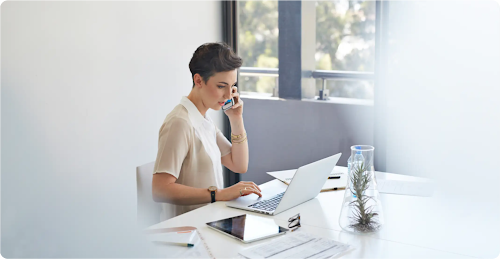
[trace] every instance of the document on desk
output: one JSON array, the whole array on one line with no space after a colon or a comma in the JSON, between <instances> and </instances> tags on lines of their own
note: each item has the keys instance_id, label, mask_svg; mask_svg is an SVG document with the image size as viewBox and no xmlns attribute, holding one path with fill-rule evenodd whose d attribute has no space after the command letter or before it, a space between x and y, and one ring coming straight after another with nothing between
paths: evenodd
<instances>
[{"instance_id":1,"label":"document on desk","mask_svg":"<svg viewBox=\"0 0 500 259\"><path fill-rule=\"evenodd\" d=\"M342 172L339 172L334 170L331 174L331 175L336 176L340 176L340 179L329 179L327 180L322 188L321 192L336 190L340 190L344 189L347 185L347 175ZM268 172L266 173L277 179L283 182L288 185L291 181L295 174L296 170L286 170L282 171Z\"/></svg>"},{"instance_id":2,"label":"document on desk","mask_svg":"<svg viewBox=\"0 0 500 259\"><path fill-rule=\"evenodd\" d=\"M277 239L277 240L244 250L239 253L242 256L249 259L264 258L330 258L350 250L350 245L345 244L332 240L313 236L302 231L303 232L289 233L282 237Z\"/></svg>"},{"instance_id":3,"label":"document on desk","mask_svg":"<svg viewBox=\"0 0 500 259\"><path fill-rule=\"evenodd\" d=\"M417 182L409 181L387 180L381 179L377 179L377 187L379 192L382 193L393 194L406 195L427 197L431 197L433 193L434 189L434 183L430 181L415 181Z\"/></svg>"},{"instance_id":4,"label":"document on desk","mask_svg":"<svg viewBox=\"0 0 500 259\"><path fill-rule=\"evenodd\" d=\"M176 228L170 228L151 230L147 231L147 238L155 245L151 248L155 249L153 252L164 258L214 258L212 254L201 235L195 227L180 227ZM185 243L193 244L195 246L191 247L165 244L166 242Z\"/></svg>"}]
</instances>

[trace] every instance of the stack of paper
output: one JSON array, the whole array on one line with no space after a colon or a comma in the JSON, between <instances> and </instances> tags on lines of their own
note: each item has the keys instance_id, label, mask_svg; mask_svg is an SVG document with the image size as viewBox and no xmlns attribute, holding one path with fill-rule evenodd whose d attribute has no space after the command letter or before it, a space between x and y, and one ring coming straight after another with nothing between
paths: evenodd
<instances>
[{"instance_id":1,"label":"stack of paper","mask_svg":"<svg viewBox=\"0 0 500 259\"><path fill-rule=\"evenodd\" d=\"M313 236L304 232L288 233L283 237L271 242L267 243L241 251L239 254L244 257L249 259L266 258L331 258L347 251L350 249L350 245L345 244L332 240Z\"/></svg>"},{"instance_id":2,"label":"stack of paper","mask_svg":"<svg viewBox=\"0 0 500 259\"><path fill-rule=\"evenodd\" d=\"M378 190L381 193L405 195L429 197L432 196L435 186L434 182L428 179L424 178L404 176L387 173L375 172L377 180ZM321 191L321 192L346 189L348 177L346 173L335 170L329 176L336 176L341 175L340 179L327 179ZM297 170L283 170L285 171L266 172L270 175L288 185L291 181L296 171ZM409 178L409 180L395 180L404 177ZM382 178L388 177L392 180Z\"/></svg>"},{"instance_id":3,"label":"stack of paper","mask_svg":"<svg viewBox=\"0 0 500 259\"><path fill-rule=\"evenodd\" d=\"M333 171L330 175L336 176L340 175L340 179L327 179L321 191L324 192L324 191L328 191L344 189L347 185L347 175L342 172L337 171ZM288 185L291 181L296 171L297 170L286 170L282 171L268 172L266 173L281 181Z\"/></svg>"}]
</instances>

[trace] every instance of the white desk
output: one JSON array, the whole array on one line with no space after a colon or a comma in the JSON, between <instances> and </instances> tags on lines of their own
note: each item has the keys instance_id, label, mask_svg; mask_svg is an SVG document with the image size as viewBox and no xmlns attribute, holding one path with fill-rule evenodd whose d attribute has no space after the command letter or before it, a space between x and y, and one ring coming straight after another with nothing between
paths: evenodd
<instances>
[{"instance_id":1,"label":"white desk","mask_svg":"<svg viewBox=\"0 0 500 259\"><path fill-rule=\"evenodd\" d=\"M490 231L494 217L481 223L469 214L459 214L453 202L443 203L443 199L439 198L439 191L432 197L418 197L388 194L381 194L381 199L385 214L385 225L378 233L366 235L356 235L341 230L338 221L344 191L323 192L313 199L274 216L270 216L226 207L224 202L217 202L173 218L150 227L150 229L184 226L193 226L198 228L216 258L225 258L236 257L239 251L268 241L275 238L245 244L208 228L204 223L247 213L272 218L279 226L287 227L289 217L301 213L301 226L299 230L352 245L356 249L341 258L471 258L490 255L498 251L498 229L494 228ZM259 186L262 190L275 187L285 187L283 183L277 180L273 180ZM412 177L381 173L377 176L397 180L412 179ZM345 167L339 167L335 170L345 170ZM476 215L483 218L483 212ZM478 233L478 229L486 232Z\"/></svg>"}]
</instances>

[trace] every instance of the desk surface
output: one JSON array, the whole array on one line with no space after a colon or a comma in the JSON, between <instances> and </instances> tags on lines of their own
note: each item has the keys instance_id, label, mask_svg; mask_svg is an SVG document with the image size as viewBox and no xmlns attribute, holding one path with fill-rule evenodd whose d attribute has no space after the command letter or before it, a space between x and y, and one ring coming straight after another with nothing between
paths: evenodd
<instances>
[{"instance_id":1,"label":"desk surface","mask_svg":"<svg viewBox=\"0 0 500 259\"><path fill-rule=\"evenodd\" d=\"M461 208L460 201L453 201L439 196L439 192L432 197L419 197L389 194L381 194L381 199L385 215L385 225L378 233L363 235L352 234L341 230L338 221L344 190L321 193L313 199L274 216L270 216L227 207L224 202L216 202L149 227L151 229L184 226L193 226L198 228L216 258L225 258L236 257L239 251L257 245L267 242L275 238L245 244L208 228L205 223L246 213L271 218L280 226L287 227L289 217L300 212L302 227L298 230L352 245L355 249L341 258L458 258L495 257L498 250L499 239L498 234L498 224L494 218L484 218L484 213L465 213L477 211L473 208ZM411 177L378 172L378 176L390 180L419 180ZM259 186L264 190L270 188L285 188L285 184L277 180L273 180ZM345 170L342 166L335 169Z\"/></svg>"}]
</instances>

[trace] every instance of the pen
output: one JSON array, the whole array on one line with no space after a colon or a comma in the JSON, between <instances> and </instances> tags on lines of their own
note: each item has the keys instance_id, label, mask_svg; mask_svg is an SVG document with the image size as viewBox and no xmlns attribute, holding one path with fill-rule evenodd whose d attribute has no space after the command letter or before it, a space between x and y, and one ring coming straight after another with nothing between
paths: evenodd
<instances>
[{"instance_id":1,"label":"pen","mask_svg":"<svg viewBox=\"0 0 500 259\"><path fill-rule=\"evenodd\" d=\"M328 179L339 179L342 177L340 176L329 176Z\"/></svg>"},{"instance_id":2,"label":"pen","mask_svg":"<svg viewBox=\"0 0 500 259\"><path fill-rule=\"evenodd\" d=\"M174 242L160 241L152 241L155 243L160 244L173 245L178 246L193 247L194 245L195 244L187 243L178 243Z\"/></svg>"}]
</instances>

